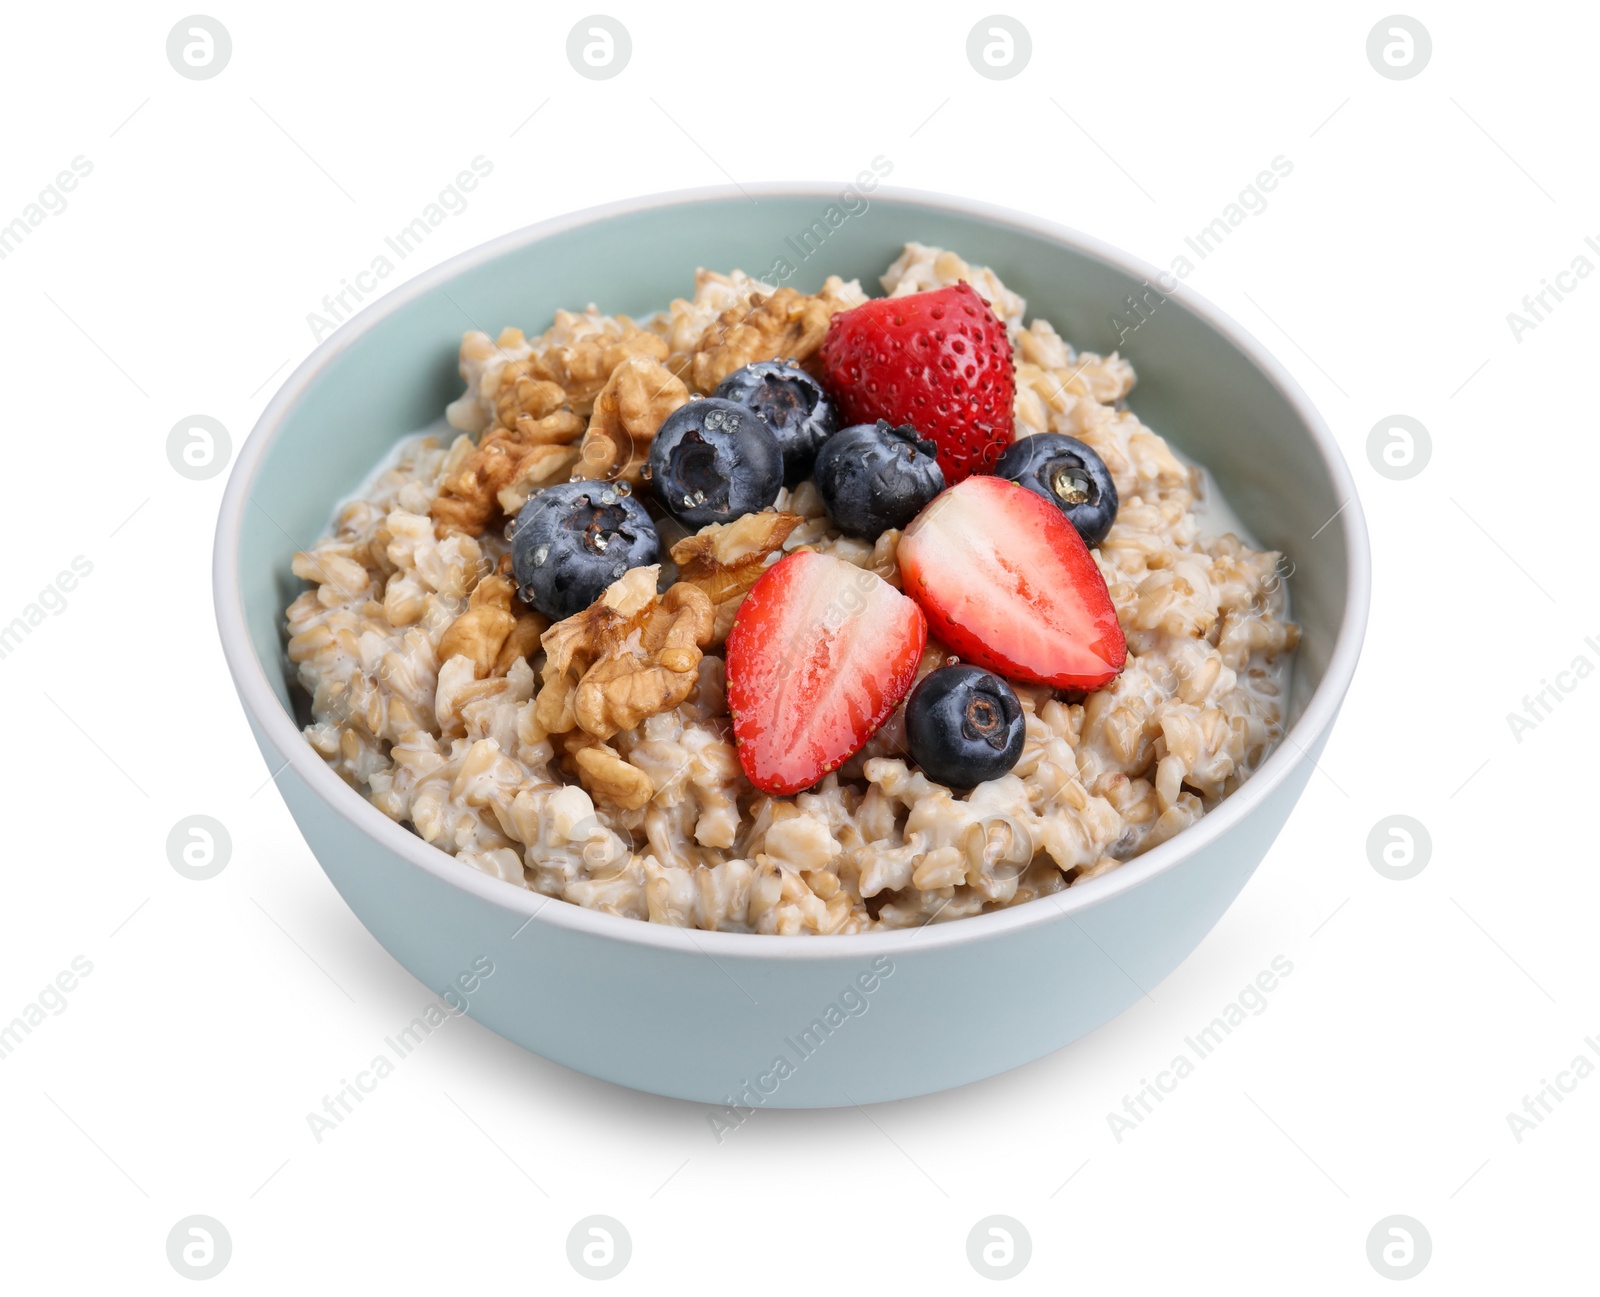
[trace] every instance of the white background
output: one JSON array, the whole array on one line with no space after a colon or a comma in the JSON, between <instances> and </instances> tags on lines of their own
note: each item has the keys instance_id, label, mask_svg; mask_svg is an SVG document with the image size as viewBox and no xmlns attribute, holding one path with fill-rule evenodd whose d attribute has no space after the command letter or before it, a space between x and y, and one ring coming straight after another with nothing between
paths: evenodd
<instances>
[{"instance_id":1,"label":"white background","mask_svg":"<svg viewBox=\"0 0 1600 1297\"><path fill-rule=\"evenodd\" d=\"M0 623L20 614L77 554L94 570L0 666L7 722L5 891L0 910L0 1022L19 1012L78 955L94 970L0 1067L7 1130L0 1186L0 1281L8 1291L189 1291L164 1252L173 1223L196 1212L221 1220L234 1246L216 1291L589 1291L564 1254L568 1229L592 1212L621 1219L634 1243L615 1291L984 1291L964 1254L969 1228L994 1212L1021 1220L1034 1243L1017 1291L1385 1291L1365 1252L1369 1229L1394 1212L1422 1221L1434 1247L1416 1292L1588 1287L1600 1077L1588 1078L1518 1143L1506 1118L1600 1034L1591 807L1597 682L1588 679L1518 743L1505 717L1600 634L1593 590L1597 276L1517 341L1505 316L1600 235L1594 156L1596 15L1573 6L1424 5L1433 59L1413 80L1383 79L1365 57L1371 5L1018 5L1033 62L1012 81L981 79L963 52L983 6L802 6L613 4L633 39L632 63L613 81L580 79L564 55L580 6L220 5L233 59L214 80L182 79L164 55L179 8L12 6L0 41L1 223L82 154L93 172L0 266L8 477ZM1163 265L1279 153L1294 173L1188 282L1265 340L1323 408L1353 467L1371 526L1376 568L1372 625L1355 687L1304 801L1258 874L1198 952L1147 1001L1058 1055L965 1090L863 1111L761 1112L719 1146L701 1107L615 1089L529 1055L464 1019L437 1034L320 1146L305 1118L430 998L351 917L298 837L248 734L216 646L208 584L212 525L225 478L186 481L166 461L168 429L195 412L222 420L237 447L275 387L313 346L306 317L478 153L495 171L402 269L406 276L510 228L604 200L686 185L793 178L845 181L882 153L897 183L975 196L1056 218ZM1278 955L1295 969L1254 1016L1120 1144L1106 1117ZM166 833L194 812L222 820L235 849L220 877L194 883L168 866ZM1388 481L1368 463L1368 431L1395 412L1428 426L1434 455L1418 477ZM1434 854L1418 878L1394 882L1368 863L1367 833L1394 812L1426 824Z\"/></svg>"}]
</instances>

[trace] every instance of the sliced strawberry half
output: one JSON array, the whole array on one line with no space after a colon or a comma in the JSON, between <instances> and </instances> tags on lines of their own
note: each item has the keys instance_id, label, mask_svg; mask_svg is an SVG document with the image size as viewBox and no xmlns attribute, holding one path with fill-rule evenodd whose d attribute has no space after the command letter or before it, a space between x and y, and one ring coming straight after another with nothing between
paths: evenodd
<instances>
[{"instance_id":1,"label":"sliced strawberry half","mask_svg":"<svg viewBox=\"0 0 1600 1297\"><path fill-rule=\"evenodd\" d=\"M899 542L898 558L905 589L925 611L934 635L964 659L1016 680L1076 689L1096 689L1112 680L1125 665L1126 645L1107 586L1088 548L1062 513L1043 498L1005 479L975 475L937 496L909 526Z\"/></svg>"},{"instance_id":2,"label":"sliced strawberry half","mask_svg":"<svg viewBox=\"0 0 1600 1297\"><path fill-rule=\"evenodd\" d=\"M873 573L842 560L812 552L796 552L763 573L741 605L726 644L727 694L739 758L753 785L771 794L791 794L809 787L853 755L883 723L910 688L927 638L927 624L917 604Z\"/></svg>"}]
</instances>

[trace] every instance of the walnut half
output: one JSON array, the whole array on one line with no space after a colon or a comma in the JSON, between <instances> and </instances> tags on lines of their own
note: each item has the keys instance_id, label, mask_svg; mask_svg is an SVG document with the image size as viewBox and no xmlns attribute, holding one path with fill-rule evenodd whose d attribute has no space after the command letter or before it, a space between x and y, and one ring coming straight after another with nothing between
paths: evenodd
<instances>
[{"instance_id":1,"label":"walnut half","mask_svg":"<svg viewBox=\"0 0 1600 1297\"><path fill-rule=\"evenodd\" d=\"M648 717L677 706L697 687L702 649L710 644L715 618L710 598L699 587L682 581L657 596L658 565L632 569L589 608L550 627L541 638L547 658L536 704L537 721L552 735L577 729L602 740L635 727Z\"/></svg>"},{"instance_id":2,"label":"walnut half","mask_svg":"<svg viewBox=\"0 0 1600 1297\"><path fill-rule=\"evenodd\" d=\"M690 400L684 383L654 358L634 355L618 364L595 399L592 416L581 444L573 477L598 480L621 480L638 485L657 430L668 415Z\"/></svg>"}]
</instances>

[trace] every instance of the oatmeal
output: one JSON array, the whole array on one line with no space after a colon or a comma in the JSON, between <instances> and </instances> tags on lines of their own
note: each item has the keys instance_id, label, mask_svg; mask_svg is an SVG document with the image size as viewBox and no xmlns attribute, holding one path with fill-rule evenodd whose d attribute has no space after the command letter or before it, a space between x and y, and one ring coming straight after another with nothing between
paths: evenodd
<instances>
[{"instance_id":1,"label":"oatmeal","mask_svg":"<svg viewBox=\"0 0 1600 1297\"><path fill-rule=\"evenodd\" d=\"M288 653L311 704L306 737L338 774L388 816L464 863L514 885L620 916L690 927L773 934L837 934L948 921L1040 897L1102 874L1182 831L1242 784L1281 740L1295 643L1278 556L1206 521L1226 514L1211 483L1123 404L1136 379L1126 359L1078 352L991 272L948 251L910 243L881 278L882 298L834 277L815 295L700 270L691 296L646 319L563 310L543 334L466 335L459 360L466 387L440 430L407 439L292 568L309 585L287 609ZM884 375L873 364L931 348L944 358Z\"/></svg>"}]
</instances>

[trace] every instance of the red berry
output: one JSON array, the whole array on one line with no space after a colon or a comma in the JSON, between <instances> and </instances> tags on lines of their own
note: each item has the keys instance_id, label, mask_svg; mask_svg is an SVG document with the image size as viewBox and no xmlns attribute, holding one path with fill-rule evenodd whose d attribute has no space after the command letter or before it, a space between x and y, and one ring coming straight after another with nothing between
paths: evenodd
<instances>
[{"instance_id":1,"label":"red berry","mask_svg":"<svg viewBox=\"0 0 1600 1297\"><path fill-rule=\"evenodd\" d=\"M875 299L833 316L821 352L825 382L840 406L843 424L869 423L881 418L897 425L909 423L938 446L937 460L951 485L976 472L988 472L1013 440L1014 359L1005 326L982 297L965 281L941 288L900 297Z\"/></svg>"},{"instance_id":2,"label":"red berry","mask_svg":"<svg viewBox=\"0 0 1600 1297\"><path fill-rule=\"evenodd\" d=\"M833 557L803 550L787 556L764 573L741 604L726 644L727 696L741 765L752 784L768 793L786 795L808 788L848 759L876 732L911 687L928 632L919 606L873 573Z\"/></svg>"},{"instance_id":3,"label":"red berry","mask_svg":"<svg viewBox=\"0 0 1600 1297\"><path fill-rule=\"evenodd\" d=\"M905 589L923 608L933 634L964 659L1015 680L1086 690L1104 686L1120 672L1126 659L1126 644L1107 586L1090 551L1061 511L1035 493L1004 479L979 475L943 492L908 526L898 545L898 558Z\"/></svg>"}]
</instances>

